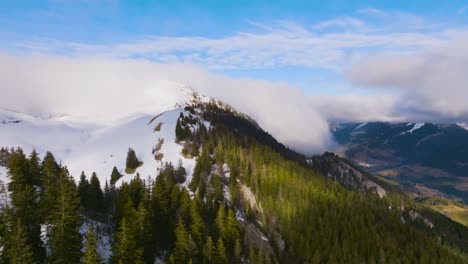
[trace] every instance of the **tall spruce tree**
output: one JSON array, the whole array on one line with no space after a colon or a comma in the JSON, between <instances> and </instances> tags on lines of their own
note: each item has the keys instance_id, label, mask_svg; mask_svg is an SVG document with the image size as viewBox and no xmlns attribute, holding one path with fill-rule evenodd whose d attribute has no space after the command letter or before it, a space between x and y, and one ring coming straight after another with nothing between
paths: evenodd
<instances>
[{"instance_id":1,"label":"tall spruce tree","mask_svg":"<svg viewBox=\"0 0 468 264\"><path fill-rule=\"evenodd\" d=\"M128 151L126 161L126 168L135 170L140 164L140 162L137 157L135 151L131 148L129 148Z\"/></svg>"},{"instance_id":2,"label":"tall spruce tree","mask_svg":"<svg viewBox=\"0 0 468 264\"><path fill-rule=\"evenodd\" d=\"M40 263L35 259L32 247L28 242L28 235L27 231L23 225L22 225L20 220L18 220L13 224L13 229L7 239L8 243L4 249L2 249L6 251L6 256L7 260L6 263L15 264L38 263Z\"/></svg>"},{"instance_id":3,"label":"tall spruce tree","mask_svg":"<svg viewBox=\"0 0 468 264\"><path fill-rule=\"evenodd\" d=\"M73 180L69 175L67 170L63 168L59 173L57 188L58 192L57 198L53 205L50 221L51 227L49 233L49 247L51 251L50 259L52 263L78 263L81 258L81 237L79 231L81 220L79 212L79 198L77 188Z\"/></svg>"},{"instance_id":4,"label":"tall spruce tree","mask_svg":"<svg viewBox=\"0 0 468 264\"><path fill-rule=\"evenodd\" d=\"M80 199L81 205L86 209L88 208L89 192L89 181L88 181L84 172L85 171L82 171L79 182L78 187L78 191Z\"/></svg>"},{"instance_id":5,"label":"tall spruce tree","mask_svg":"<svg viewBox=\"0 0 468 264\"><path fill-rule=\"evenodd\" d=\"M31 174L32 170L28 159L24 154L22 150L18 149L11 154L8 166L8 174L10 178L10 182L8 186L10 193L11 200L13 221L17 222L21 222L25 230L27 244L31 246L34 256L35 261L39 262L43 260L45 256L45 251L42 246L42 242L40 238L40 226L42 220L39 213L39 203L38 205L39 195L36 184L34 185L35 180Z\"/></svg>"},{"instance_id":6,"label":"tall spruce tree","mask_svg":"<svg viewBox=\"0 0 468 264\"><path fill-rule=\"evenodd\" d=\"M122 176L116 167L114 166L111 174L110 183L111 185L115 185L115 184Z\"/></svg>"},{"instance_id":7,"label":"tall spruce tree","mask_svg":"<svg viewBox=\"0 0 468 264\"><path fill-rule=\"evenodd\" d=\"M196 250L196 246L190 235L187 231L185 225L180 217L175 231L176 238L175 245L173 252L173 260L176 263L188 263L192 258L195 254Z\"/></svg>"},{"instance_id":8,"label":"tall spruce tree","mask_svg":"<svg viewBox=\"0 0 468 264\"><path fill-rule=\"evenodd\" d=\"M58 189L58 185L60 168L51 152L47 152L42 162L41 167L42 178L41 179L41 195L40 199L41 213L43 217L46 221L49 220L52 210L53 205L57 199L59 190Z\"/></svg>"},{"instance_id":9,"label":"tall spruce tree","mask_svg":"<svg viewBox=\"0 0 468 264\"><path fill-rule=\"evenodd\" d=\"M136 227L127 221L125 217L121 221L118 231L116 232L112 251L113 253L112 259L113 263L131 264L136 263L143 263L143 254L142 249L137 247L135 232Z\"/></svg>"},{"instance_id":10,"label":"tall spruce tree","mask_svg":"<svg viewBox=\"0 0 468 264\"><path fill-rule=\"evenodd\" d=\"M97 264L101 263L101 261L100 257L97 252L97 238L92 226L90 225L89 225L87 234L86 235L86 241L84 245L84 253L82 261L83 264Z\"/></svg>"},{"instance_id":11,"label":"tall spruce tree","mask_svg":"<svg viewBox=\"0 0 468 264\"><path fill-rule=\"evenodd\" d=\"M207 264L211 264L214 263L215 253L215 249L214 244L210 235L207 239L203 248L203 263Z\"/></svg>"},{"instance_id":12,"label":"tall spruce tree","mask_svg":"<svg viewBox=\"0 0 468 264\"><path fill-rule=\"evenodd\" d=\"M92 214L93 216L97 213L101 213L103 210L103 202L104 198L102 189L101 188L100 182L95 172L93 172L93 173L90 180L88 194L88 199L89 205L88 207Z\"/></svg>"}]
</instances>

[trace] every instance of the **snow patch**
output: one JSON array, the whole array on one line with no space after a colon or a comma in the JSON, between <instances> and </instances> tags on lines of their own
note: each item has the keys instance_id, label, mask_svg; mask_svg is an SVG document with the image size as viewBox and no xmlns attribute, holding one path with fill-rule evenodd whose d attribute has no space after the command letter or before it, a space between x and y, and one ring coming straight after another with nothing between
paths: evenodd
<instances>
[{"instance_id":1,"label":"snow patch","mask_svg":"<svg viewBox=\"0 0 468 264\"><path fill-rule=\"evenodd\" d=\"M80 228L80 234L85 238L88 231L89 227L92 226L97 238L97 253L100 255L101 259L104 263L108 263L109 260L112 254L111 248L112 246L112 239L111 230L112 230L111 226L105 224L100 222L94 221L88 218L86 218ZM82 248L83 253L86 248ZM85 239L84 239L83 243L85 243Z\"/></svg>"},{"instance_id":2,"label":"snow patch","mask_svg":"<svg viewBox=\"0 0 468 264\"><path fill-rule=\"evenodd\" d=\"M465 129L466 130L468 130L468 123L462 122L458 122L460 123L456 123L457 125Z\"/></svg>"},{"instance_id":3,"label":"snow patch","mask_svg":"<svg viewBox=\"0 0 468 264\"><path fill-rule=\"evenodd\" d=\"M367 122L361 124L360 125L353 129L353 130L357 130L363 127L369 123Z\"/></svg>"},{"instance_id":4,"label":"snow patch","mask_svg":"<svg viewBox=\"0 0 468 264\"><path fill-rule=\"evenodd\" d=\"M2 211L4 206L8 204L9 202L9 195L8 188L9 178L7 175L7 169L4 167L0 166L0 211Z\"/></svg>"},{"instance_id":5,"label":"snow patch","mask_svg":"<svg viewBox=\"0 0 468 264\"><path fill-rule=\"evenodd\" d=\"M404 135L403 134L411 133L411 134L415 131L421 128L426 124L424 123L415 123L413 127L409 130L400 134Z\"/></svg>"},{"instance_id":6,"label":"snow patch","mask_svg":"<svg viewBox=\"0 0 468 264\"><path fill-rule=\"evenodd\" d=\"M363 167L368 168L375 166L374 165L366 162L358 162L358 166L359 165Z\"/></svg>"}]
</instances>

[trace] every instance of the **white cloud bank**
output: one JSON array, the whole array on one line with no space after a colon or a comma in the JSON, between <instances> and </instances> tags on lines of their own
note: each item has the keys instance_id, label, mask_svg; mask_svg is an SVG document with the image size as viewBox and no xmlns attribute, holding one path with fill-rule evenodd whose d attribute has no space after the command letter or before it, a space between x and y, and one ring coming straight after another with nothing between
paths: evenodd
<instances>
[{"instance_id":1,"label":"white cloud bank","mask_svg":"<svg viewBox=\"0 0 468 264\"><path fill-rule=\"evenodd\" d=\"M392 112L396 113L408 120L416 120L438 122L468 121L468 35L466 37L435 48L419 52L403 55L387 54L383 53L364 60L348 69L346 73L347 77L355 86L375 89L386 92L390 91L398 95L393 101Z\"/></svg>"},{"instance_id":2,"label":"white cloud bank","mask_svg":"<svg viewBox=\"0 0 468 264\"><path fill-rule=\"evenodd\" d=\"M137 112L154 114L165 109L167 102L172 102L175 95L166 85L167 80L184 83L203 93L220 99L255 118L259 124L281 141L302 152L318 152L327 148L331 142L326 120L351 121L390 121L467 122L468 115L468 28L434 25L420 17L404 13L390 13L375 9L365 9L357 12L365 17L342 17L321 22L309 28L285 20L273 26L253 24L260 32L241 32L217 38L199 37L174 37L154 36L122 43L87 44L47 40L3 44L1 50L6 53L27 54L33 52L50 55L0 55L0 107L36 114L68 114L89 122L107 124ZM344 78L354 87L340 95L306 95L299 89L287 84L245 79L235 79L210 73L193 64L210 69L267 69L290 66L344 73ZM143 57L154 62L131 59ZM53 54L66 54L67 57L60 57Z\"/></svg>"},{"instance_id":3,"label":"white cloud bank","mask_svg":"<svg viewBox=\"0 0 468 264\"><path fill-rule=\"evenodd\" d=\"M301 90L285 84L243 79L234 79L210 73L193 66L178 64L157 64L141 60L91 59L81 58L70 58L40 55L22 56L0 55L0 107L36 115L65 114L78 120L104 125L110 124L135 113L157 114L167 109L167 102L173 102L177 92L167 85L167 81L175 81L189 85L200 92L222 100L257 120L260 125L278 139L293 148L304 153L316 153L327 149L331 141L326 120L318 114Z\"/></svg>"}]
</instances>

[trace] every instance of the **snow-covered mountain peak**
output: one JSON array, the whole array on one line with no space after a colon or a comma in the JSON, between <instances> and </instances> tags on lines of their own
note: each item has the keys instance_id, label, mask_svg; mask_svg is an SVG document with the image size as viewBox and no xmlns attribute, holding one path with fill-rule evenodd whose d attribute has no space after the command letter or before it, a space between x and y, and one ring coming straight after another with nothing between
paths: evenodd
<instances>
[{"instance_id":1,"label":"snow-covered mountain peak","mask_svg":"<svg viewBox=\"0 0 468 264\"><path fill-rule=\"evenodd\" d=\"M142 112L136 105L134 113L104 125L95 125L81 121L79 117L71 115L50 116L46 118L34 116L4 109L0 109L0 147L21 147L27 154L34 149L42 156L48 151L52 152L58 161L67 165L70 172L75 178L79 178L82 169L89 177L94 170L103 184L105 180L109 180L114 165L123 176L122 180L127 181L134 177L135 173L125 173L125 162L128 148L134 149L139 160L144 164L136 170L144 178L149 176L154 177L162 164L166 162L170 162L176 165L180 159L190 176L195 160L181 156L182 146L175 142L175 131L177 120L182 113L186 116L191 115L208 128L210 124L201 118L202 112L207 104L223 105L226 110L228 106L216 100L201 94L185 84L166 81L155 84L154 89L148 89L143 95L147 100ZM3 172L0 178L8 182ZM162 97L161 91L165 92ZM155 107L152 112L151 106Z\"/></svg>"},{"instance_id":2,"label":"snow-covered mountain peak","mask_svg":"<svg viewBox=\"0 0 468 264\"><path fill-rule=\"evenodd\" d=\"M205 95L199 93L193 89L189 86L184 84L180 84L181 87L179 89L179 95L180 99L179 100L176 104L175 108L182 108L188 105L196 104L199 103L203 103L205 104L210 102L215 101L215 100Z\"/></svg>"}]
</instances>

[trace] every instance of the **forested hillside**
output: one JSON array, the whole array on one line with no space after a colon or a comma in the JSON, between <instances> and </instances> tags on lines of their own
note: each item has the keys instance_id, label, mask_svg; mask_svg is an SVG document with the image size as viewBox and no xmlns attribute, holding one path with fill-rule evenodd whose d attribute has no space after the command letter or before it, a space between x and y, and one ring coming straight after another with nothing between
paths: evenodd
<instances>
[{"instance_id":1,"label":"forested hillside","mask_svg":"<svg viewBox=\"0 0 468 264\"><path fill-rule=\"evenodd\" d=\"M381 197L377 193L344 186L328 175L334 163L320 165L317 158L312 165L306 158L279 143L249 118L225 106L211 103L198 103L185 108L177 119L176 140L183 147L180 156L196 158L193 175L188 175L182 164L166 164L152 177L142 179L138 174L129 181L116 186L121 176L117 170L113 170L111 181L100 182L98 175L81 175L79 182L75 182L68 172L65 164L58 164L51 152L41 160L35 151L28 155L19 148L8 152L7 164L10 183L2 190L9 193L9 200L2 208L0 218L1 249L0 263L221 263L468 263L468 229L425 207L411 202L404 194L391 190ZM204 122L209 122L210 127L205 127Z\"/></svg>"}]
</instances>

